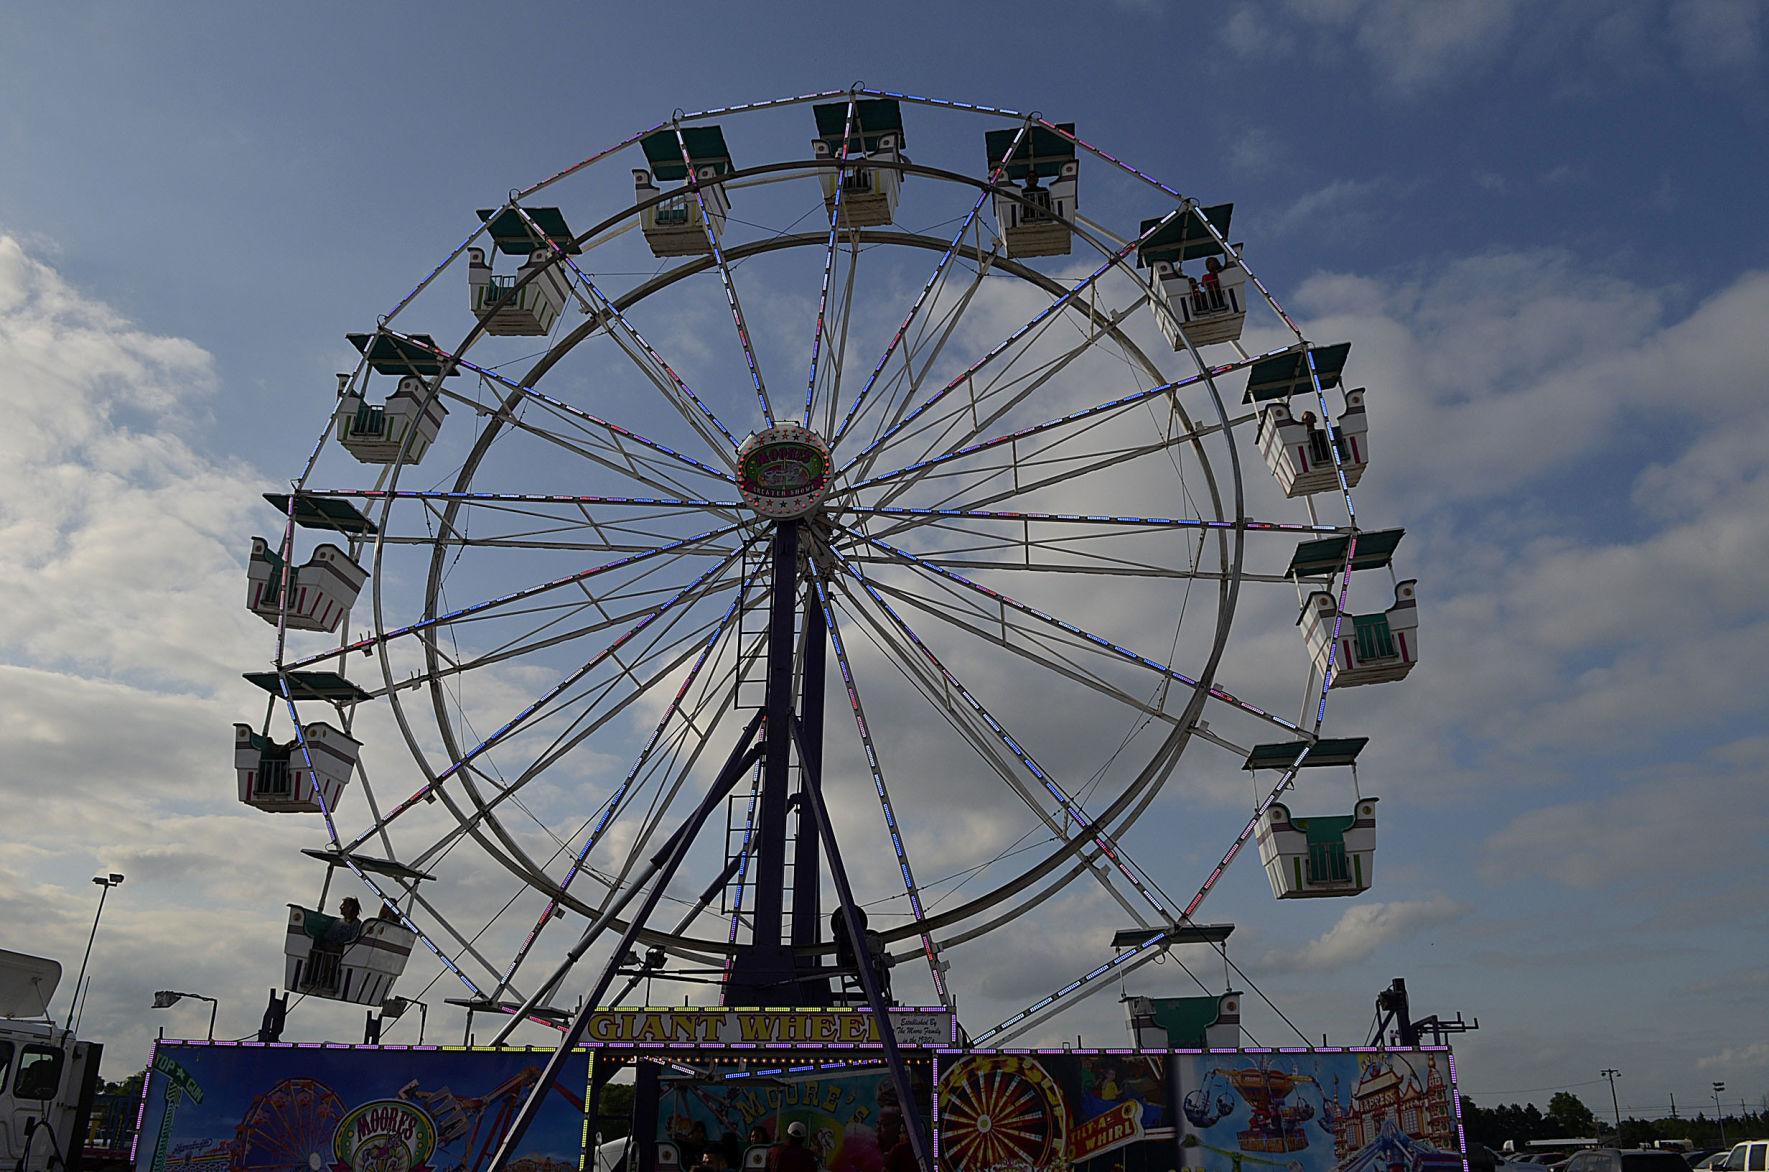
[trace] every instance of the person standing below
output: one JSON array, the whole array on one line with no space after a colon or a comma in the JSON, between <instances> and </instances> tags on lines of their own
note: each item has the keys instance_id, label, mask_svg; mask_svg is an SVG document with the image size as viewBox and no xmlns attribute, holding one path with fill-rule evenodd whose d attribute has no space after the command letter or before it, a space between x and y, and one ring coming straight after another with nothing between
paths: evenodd
<instances>
[{"instance_id":1,"label":"person standing below","mask_svg":"<svg viewBox=\"0 0 1769 1172\"><path fill-rule=\"evenodd\" d=\"M819 1172L820 1164L816 1156L806 1145L807 1128L803 1122L795 1120L788 1125L784 1142L776 1144L770 1149L767 1160L767 1172Z\"/></svg>"},{"instance_id":2,"label":"person standing below","mask_svg":"<svg viewBox=\"0 0 1769 1172\"><path fill-rule=\"evenodd\" d=\"M880 1112L877 1129L878 1145L884 1157L884 1172L919 1172L920 1167L909 1139L901 1111L893 1106Z\"/></svg>"}]
</instances>

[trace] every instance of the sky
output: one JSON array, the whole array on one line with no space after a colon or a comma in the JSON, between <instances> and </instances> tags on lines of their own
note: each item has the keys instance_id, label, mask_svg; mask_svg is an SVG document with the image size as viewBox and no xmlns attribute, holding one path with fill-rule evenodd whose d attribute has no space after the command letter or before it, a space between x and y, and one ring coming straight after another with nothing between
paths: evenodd
<instances>
[{"instance_id":1,"label":"sky","mask_svg":"<svg viewBox=\"0 0 1769 1172\"><path fill-rule=\"evenodd\" d=\"M728 7L687 1L665 10L535 3L491 18L467 5L9 5L0 12L0 490L0 733L0 945L62 960L61 1017L95 908L92 874L124 872L102 915L81 1032L104 1041L113 1078L142 1063L152 1033L200 1034L201 1008L146 1009L155 988L220 997L219 1035L249 1035L280 972L285 905L314 900L323 870L298 852L324 842L318 819L243 808L227 768L228 725L264 714L238 673L269 663L275 632L243 609L248 540L279 524L258 496L299 475L354 356L340 335L371 328L476 225L472 213L672 114L862 83L1041 113L1206 204L1230 201L1248 263L1312 340L1354 342L1348 378L1369 390L1372 465L1354 495L1361 525L1408 529L1395 571L1420 581L1422 662L1405 682L1333 693L1325 732L1370 737L1357 784L1382 799L1377 885L1356 900L1274 902L1250 847L1199 914L1238 925L1228 953L1265 996L1246 999L1250 1041L1363 1043L1379 988L1406 976L1416 1011L1480 1019L1457 1043L1462 1088L1487 1105L1574 1090L1598 1106L1598 1069L1615 1068L1624 1113L1692 1110L1715 1080L1756 1104L1769 1090L1769 916L1763 909L1769 634L1759 581L1769 562L1769 425L1758 392L1769 355L1769 233L1761 216L1769 14L1752 2L1285 0L1220 8L1146 0L1073 4ZM981 783L850 611L854 662L921 874L945 877L1029 834L1026 805ZM1087 877L950 958L965 1024L982 1029L1095 965L1127 913ZM1196 745L1124 845L1161 889L1183 903L1245 823L1252 791L1229 754ZM1062 769L1113 791L1118 737L1053 681L947 631L951 667ZM755 403L719 285L702 280L631 309L633 320L718 410L752 427ZM1002 588L1182 663L1200 635L1148 578L1088 591L1074 577L1003 574ZM513 833L529 850L592 814L669 703L665 686L559 764ZM802 391L823 252L810 248L747 265L744 304L777 397ZM1288 585L1249 585L1223 663L1224 684L1290 714L1308 683ZM693 438L604 338L553 374L561 399L681 443ZM882 891L894 870L847 710L831 707L831 773L855 882ZM864 379L934 259L934 254L863 261L847 373ZM470 935L518 889L471 840L440 863L436 900ZM981 176L983 119L906 105L910 157ZM1040 306L1035 289L991 277L953 340L951 362L972 362ZM482 671L461 711L495 721L537 695L580 647ZM486 466L516 492L615 492L548 448L504 444ZM803 108L723 119L739 166L802 156L811 122ZM1158 195L1090 157L1081 171L1082 214L1129 235ZM1040 419L1130 390L1120 357L1091 355L1014 419ZM632 150L553 190L578 230L627 206ZM358 726L384 804L420 777L394 720L379 709ZM906 185L901 223L950 233L969 201L922 179ZM1106 992L1029 1038L1121 1040L1121 1009ZM459 263L413 309L445 345L466 332ZM428 1000L432 1032L463 1029L439 964L417 954L400 989ZM356 1039L357 1012L308 1001L291 1012L289 1037ZM405 547L386 565L390 617L420 613L423 560ZM619 289L657 267L631 233L585 266ZM795 187L735 193L745 232L785 228ZM1242 428L1250 515L1308 520L1277 494ZM1309 775L1288 802L1323 814L1350 801L1350 779ZM485 952L508 958L540 906L531 895L485 936ZM442 484L474 425L458 407L423 481ZM513 562L462 560L457 589L515 588ZM1196 988L1171 964L1140 969L1122 991L1175 996ZM1127 469L1146 516L1192 503ZM318 474L361 487L373 477L327 443ZM1235 744L1273 738L1227 711L1209 718ZM1033 501L1116 509L1083 483ZM1275 316L1254 314L1248 348L1286 343ZM535 354L531 339L493 339L499 368ZM1079 254L1033 266L1072 283L1090 271ZM524 568L566 574L582 560L530 550ZM1152 355L1163 345L1143 310L1124 330ZM1208 986L1222 988L1220 961L1181 955ZM417 840L447 814L419 806ZM430 717L419 748L444 754Z\"/></svg>"}]
</instances>

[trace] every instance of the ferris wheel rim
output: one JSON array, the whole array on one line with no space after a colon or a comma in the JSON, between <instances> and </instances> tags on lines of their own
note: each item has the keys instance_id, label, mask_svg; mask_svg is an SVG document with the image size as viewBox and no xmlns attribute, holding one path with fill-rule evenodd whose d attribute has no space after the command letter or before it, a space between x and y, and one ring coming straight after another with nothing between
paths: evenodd
<instances>
[{"instance_id":1,"label":"ferris wheel rim","mask_svg":"<svg viewBox=\"0 0 1769 1172\"><path fill-rule=\"evenodd\" d=\"M618 893L618 886L607 891L600 908L560 888L538 863L507 836L495 814L488 812L470 776L463 775L463 785L478 816L463 813L453 802L446 803L458 822L482 823L510 849L510 854L490 848L479 834L473 834L501 866L539 892L588 917L600 914ZM1089 853L1097 860L1099 850L1078 839L1079 845L1062 844L1053 849L1047 861L997 885L994 889L928 921L941 928L987 911L1024 890L1027 883L1037 884L1077 854ZM551 346L518 381L522 387L533 387L578 345L609 324L607 310L587 318ZM655 276L613 300L621 312L685 280L708 272L715 266L711 257L697 257ZM1091 307L1077 302L1065 307L1102 326L1105 333L1153 379L1164 378L1162 371L1122 329ZM853 233L861 244L891 244L931 251L946 251L951 241L923 234L868 228ZM824 243L823 233L808 232L737 245L726 255L734 259ZM1054 297L1066 292L1059 281L1023 263L1004 256L992 256L988 263ZM677 934L654 934L647 929L647 942L669 947L673 943L697 957L712 952L728 953L733 947L729 942ZM456 479L454 491L464 494L502 419L495 414ZM1214 513L1226 517L1213 467L1200 436L1189 439L1206 477ZM1133 801L1147 790L1151 799L1177 764L1178 754L1171 754L1171 762L1157 775L1138 782L1129 796ZM935 178L950 178L987 191L987 185L966 175L923 166L918 170ZM1029 896L1023 910L1012 911L1008 918L1016 918L1056 892L1042 883ZM760 165L745 170L745 174L804 169L810 161ZM442 550L432 556L432 575L426 586L426 614L434 611L435 572L441 564ZM882 932L889 943L916 936L917 924L909 923ZM1212 663L1220 660L1220 647L1226 640L1232 613L1213 638ZM590 239L605 226L635 214L640 204L581 235L580 239ZM1115 812L1101 817L1114 825L1109 833L1122 834L1131 823L1115 821L1123 807L1115 805ZM1237 559L1234 571L1226 571L1216 593L1224 597L1240 565ZM1184 405L1174 400L1187 433L1197 430ZM445 525L453 523L461 503L451 499L442 519ZM1213 666L1201 679L1194 696L1206 695L1215 670ZM970 259L980 261L984 254L973 244L959 249ZM513 390L503 400L499 412L506 411L522 394ZM1180 718L1186 730L1197 721L1196 711ZM481 332L482 324L476 322L461 350ZM433 679L429 685L434 704L442 698ZM390 498L383 503L382 521L388 517L394 501ZM834 944L819 947L818 954L834 953ZM1229 420L1224 408L1218 421L1226 428ZM1219 531L1218 542L1228 543L1230 536ZM435 791L446 800L446 787L438 785ZM1100 242L1089 240L1098 251L1108 252ZM1169 757L1169 752L1157 748L1155 757ZM1149 804L1145 801L1137 806L1138 817ZM530 866L520 866L512 856L523 858ZM377 595L382 578L378 571L375 577ZM390 488L397 488L397 467ZM1236 505L1236 514L1244 514L1244 505ZM398 707L398 691L389 692ZM624 929L625 924L611 920L612 925ZM1070 877L1064 877L1057 887L1067 883Z\"/></svg>"},{"instance_id":2,"label":"ferris wheel rim","mask_svg":"<svg viewBox=\"0 0 1769 1172\"><path fill-rule=\"evenodd\" d=\"M889 91L855 90L851 93L872 96L899 98L911 101L919 101L929 105L958 109L972 110L976 112L1006 117L1019 117L1018 112L990 107L979 107L964 103L952 103L939 100L919 99L914 98L909 95L896 94ZM703 118L715 117L728 112L733 113L753 109L767 108L773 106L802 103L817 100L823 97L835 97L848 96L850 91L830 91L826 94L805 95L789 99L785 99L742 107L729 107L717 110L706 111L688 117ZM1204 677L1205 683L1194 689L1194 701L1201 706L1203 702L1208 683L1214 679L1216 665L1220 659L1220 653L1226 637L1226 628L1232 619L1232 604L1222 625L1223 629L1216 638L1212 658L1211 667ZM1234 539L1237 545L1235 563L1238 572L1231 576L1226 574L1222 576L1222 584L1219 588L1219 593L1226 591L1232 583L1237 590L1240 576L1239 570L1243 564L1239 550L1239 546L1244 542L1245 529L1237 528L1234 534ZM1236 466L1236 483L1237 497L1236 516L1241 522L1246 520L1244 504L1240 499L1241 488L1238 467L1238 454L1231 442L1229 449ZM1116 160L1102 154L1103 157L1114 163L1123 169L1132 172L1158 188L1177 198L1184 199L1172 189ZM578 168L573 168L539 184L531 188L512 193L512 200L518 194L523 196L532 195L535 191ZM1295 330L1294 324L1290 322L1289 318L1265 290L1262 285L1259 290L1265 297L1267 301L1283 320ZM1184 726L1188 736L1196 722L1195 712L1189 718ZM606 324L607 318L604 316L583 324L587 327L593 327L599 324ZM976 184L975 180L969 176L953 174L953 178ZM1223 429L1226 434L1231 429L1225 413L1222 417ZM476 325L470 337L482 331L482 322ZM1070 225L1078 235L1085 235L1079 225ZM377 539L376 546L377 564L380 556L380 543ZM1218 533L1219 541L1228 541L1227 534ZM620 145L626 146L637 140L638 135ZM438 266L437 273L447 266L449 262L445 260L443 265ZM697 267L696 272L704 272L708 266ZM1212 382L1210 388L1212 395L1215 396L1215 388ZM386 504L387 509L391 507L391 497ZM379 616L377 616L377 628L384 625L379 622ZM906 926L911 934L913 931L913 926ZM463 345L461 349L463 353L467 350L467 346ZM278 659L280 664L282 657L279 649ZM1101 154L1094 148L1088 147L1097 154ZM395 313L404 306L403 304L395 309ZM1197 444L1197 437L1193 436L1193 443ZM301 479L303 484L306 479L305 473ZM1209 468L1208 461L1205 461L1205 469ZM321 440L323 444L325 436L322 432ZM814 161L812 165L823 165ZM379 577L377 573L377 588L379 584ZM393 475L397 480L397 470ZM646 936L656 935L648 932ZM1157 791L1151 791L1150 800L1152 800L1152 793ZM1218 401L1219 411L1222 405ZM613 153L612 149L605 154ZM1323 694L1326 687L1323 683ZM1296 331L1300 339L1300 331ZM1217 512L1222 513L1219 506ZM1319 723L1318 718L1316 722L1317 728ZM1038 122L1044 122L1039 117ZM437 384L442 380L436 379ZM280 641L280 627L279 629L279 643ZM630 209L627 215L632 214ZM674 936L670 939L679 939ZM384 510L383 516L387 515ZM1195 349L1193 355L1195 360ZM692 274L682 274L686 276ZM392 694L397 695L397 691Z\"/></svg>"}]
</instances>

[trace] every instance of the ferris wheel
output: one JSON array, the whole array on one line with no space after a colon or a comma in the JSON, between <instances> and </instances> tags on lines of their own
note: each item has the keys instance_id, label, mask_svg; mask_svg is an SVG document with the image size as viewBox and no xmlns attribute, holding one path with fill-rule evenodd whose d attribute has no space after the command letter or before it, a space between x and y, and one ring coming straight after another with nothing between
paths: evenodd
<instances>
[{"instance_id":1,"label":"ferris wheel","mask_svg":"<svg viewBox=\"0 0 1769 1172\"><path fill-rule=\"evenodd\" d=\"M545 1017L558 982L528 972L567 916L620 930L645 959L611 958L629 975L717 985L729 1004L827 1003L866 993L952 1007L948 958L1084 883L1143 930L1137 942L981 1037L1009 1037L1157 954L1252 838L1279 898L1354 895L1370 886L1376 801L1350 789L1330 816L1295 817L1281 798L1304 767L1353 767L1363 739L1325 735L1329 690L1403 679L1418 657L1414 582L1356 611L1353 586L1392 562L1402 531L1362 529L1349 493L1369 463L1365 391L1347 383L1350 344L1308 340L1253 271L1258 251L1233 233L1233 205L1190 198L1041 115L859 87L673 116L465 218L463 239L351 344L356 360L325 405L326 425L251 552L247 605L276 630L261 719L235 727L239 799L267 812L320 814L320 905L290 904L287 988L372 1005L388 996L413 950L435 957L471 1007ZM1201 882L1170 898L1172 809L1183 789L1240 769L1258 771L1252 810L1188 845L1209 852ZM335 872L360 879L380 917L325 914ZM483 899L492 868L511 892L501 906ZM472 891L448 887L471 858Z\"/></svg>"}]
</instances>

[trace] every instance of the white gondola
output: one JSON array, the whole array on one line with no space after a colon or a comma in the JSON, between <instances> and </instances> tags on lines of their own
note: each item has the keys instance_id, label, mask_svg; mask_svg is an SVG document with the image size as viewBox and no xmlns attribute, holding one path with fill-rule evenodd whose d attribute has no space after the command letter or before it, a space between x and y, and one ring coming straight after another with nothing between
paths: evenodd
<instances>
[{"instance_id":1,"label":"white gondola","mask_svg":"<svg viewBox=\"0 0 1769 1172\"><path fill-rule=\"evenodd\" d=\"M1041 185L1036 174L1030 175L1024 186L994 194L994 210L1006 244L1006 252L1010 259L1070 254L1072 235L1070 225L1076 212L1078 162L1071 160L1064 163L1058 176L1047 185Z\"/></svg>"},{"instance_id":2,"label":"white gondola","mask_svg":"<svg viewBox=\"0 0 1769 1172\"><path fill-rule=\"evenodd\" d=\"M875 159L893 163L902 160L897 135L884 135L879 137L877 149L865 152L850 151L847 164L841 179L841 196L839 224L844 229L884 226L892 222L900 194L902 173L894 167L867 165L865 160ZM837 181L835 168L819 171L819 179L823 190L826 215L835 211ZM815 157L821 160L839 158L839 146L833 148L825 139L812 140Z\"/></svg>"},{"instance_id":3,"label":"white gondola","mask_svg":"<svg viewBox=\"0 0 1769 1172\"><path fill-rule=\"evenodd\" d=\"M816 105L813 109L819 136L811 141L815 159L826 161L841 159L844 142L847 148L846 162L840 177L839 227L851 229L889 225L895 216L903 175L893 164L902 163L905 142L899 102L889 99L867 99ZM825 166L818 171L827 216L836 212L837 168Z\"/></svg>"},{"instance_id":4,"label":"white gondola","mask_svg":"<svg viewBox=\"0 0 1769 1172\"><path fill-rule=\"evenodd\" d=\"M1274 801L1260 818L1256 834L1259 853L1275 896L1280 899L1354 896L1368 889L1373 881L1373 855L1375 847L1375 797L1358 798L1352 815L1293 817L1285 804Z\"/></svg>"},{"instance_id":5,"label":"white gondola","mask_svg":"<svg viewBox=\"0 0 1769 1172\"><path fill-rule=\"evenodd\" d=\"M291 992L377 1007L392 993L395 980L402 974L417 934L398 922L376 918L349 923L323 913L291 904L285 944L285 988Z\"/></svg>"},{"instance_id":6,"label":"white gondola","mask_svg":"<svg viewBox=\"0 0 1769 1172\"><path fill-rule=\"evenodd\" d=\"M356 600L369 574L341 549L329 543L318 546L306 563L288 570L289 601L286 622L287 628L331 633L336 632ZM283 612L280 605L285 562L263 537L254 537L249 561L247 608L274 626Z\"/></svg>"},{"instance_id":7,"label":"white gondola","mask_svg":"<svg viewBox=\"0 0 1769 1172\"><path fill-rule=\"evenodd\" d=\"M632 170L638 203L655 199L662 193L656 181L681 182L685 185L641 212L641 229L655 257L706 255L713 250L707 229L715 237L722 236L730 204L724 181L734 168L721 129L715 125L663 130L644 137L640 144L650 168Z\"/></svg>"},{"instance_id":8,"label":"white gondola","mask_svg":"<svg viewBox=\"0 0 1769 1172\"><path fill-rule=\"evenodd\" d=\"M1020 130L989 131L986 135L987 162L992 176L999 172L1003 182L992 196L995 216L1010 258L1068 255L1071 250L1073 220L1076 215L1079 167L1071 122L1058 127L1067 135L1036 126Z\"/></svg>"},{"instance_id":9,"label":"white gondola","mask_svg":"<svg viewBox=\"0 0 1769 1172\"><path fill-rule=\"evenodd\" d=\"M401 378L395 391L380 406L366 403L360 391L352 388L348 374L339 374L339 402L334 414L337 437L342 445L360 462L371 464L390 464L398 460L404 447L405 463L416 466L437 436L447 411L439 396L430 396L424 379L409 375ZM411 435L409 448L405 448L408 431Z\"/></svg>"},{"instance_id":10,"label":"white gondola","mask_svg":"<svg viewBox=\"0 0 1769 1172\"><path fill-rule=\"evenodd\" d=\"M562 264L555 262L551 249L540 249L531 253L527 261L512 275L495 274L484 250L474 247L468 249L470 302L473 313L482 319L488 334L504 336L544 336L549 334L563 309L569 292L566 270Z\"/></svg>"},{"instance_id":11,"label":"white gondola","mask_svg":"<svg viewBox=\"0 0 1769 1172\"><path fill-rule=\"evenodd\" d=\"M1333 657L1334 675L1331 686L1346 687L1402 680L1413 669L1418 655L1416 580L1410 579L1396 583L1394 604L1387 611L1370 614L1347 614L1339 625L1337 650ZM1334 595L1326 591L1316 591L1307 596L1299 619L1317 672L1325 672L1339 610Z\"/></svg>"},{"instance_id":12,"label":"white gondola","mask_svg":"<svg viewBox=\"0 0 1769 1172\"><path fill-rule=\"evenodd\" d=\"M1138 263L1149 268L1150 298L1159 326L1175 350L1240 340L1247 312L1247 272L1238 262L1238 245L1232 251L1225 246L1233 211L1232 203L1189 209L1166 220L1153 219L1142 221ZM1197 271L1188 274L1183 266L1197 261Z\"/></svg>"},{"instance_id":13,"label":"white gondola","mask_svg":"<svg viewBox=\"0 0 1769 1172\"><path fill-rule=\"evenodd\" d=\"M1184 272L1180 263L1162 260L1152 264L1151 292L1168 310L1157 315L1164 333L1175 350L1184 349L1186 339L1196 346L1239 341L1246 318L1246 270L1237 263L1229 263L1215 270L1205 269L1204 277L1214 276L1214 280L1200 280Z\"/></svg>"},{"instance_id":14,"label":"white gondola","mask_svg":"<svg viewBox=\"0 0 1769 1172\"><path fill-rule=\"evenodd\" d=\"M362 745L349 735L321 721L303 726L308 751L303 754L299 738L283 744L257 733L245 724L236 724L236 768L240 802L267 812L319 813L323 810L335 810L356 766Z\"/></svg>"},{"instance_id":15,"label":"white gondola","mask_svg":"<svg viewBox=\"0 0 1769 1172\"><path fill-rule=\"evenodd\" d=\"M642 231L654 255L660 258L709 254L712 250L703 224L710 219L715 236L722 233L730 204L722 183L716 182L717 172L712 168L699 168L700 196L704 200L706 215L702 215L701 200L686 186L669 197L644 209L641 215ZM648 170L634 169L635 199L643 202L661 193Z\"/></svg>"},{"instance_id":16,"label":"white gondola","mask_svg":"<svg viewBox=\"0 0 1769 1172\"><path fill-rule=\"evenodd\" d=\"M1299 420L1288 402L1275 402L1261 408L1256 435L1262 455L1288 498L1337 489L1338 481L1327 433L1311 411L1304 411ZM1357 486L1368 464L1365 391L1361 388L1344 392L1344 407L1331 429L1338 448L1339 466L1343 471L1348 488Z\"/></svg>"}]
</instances>

